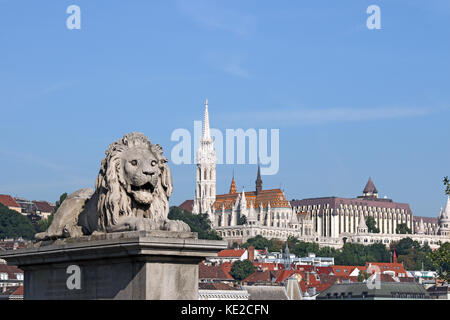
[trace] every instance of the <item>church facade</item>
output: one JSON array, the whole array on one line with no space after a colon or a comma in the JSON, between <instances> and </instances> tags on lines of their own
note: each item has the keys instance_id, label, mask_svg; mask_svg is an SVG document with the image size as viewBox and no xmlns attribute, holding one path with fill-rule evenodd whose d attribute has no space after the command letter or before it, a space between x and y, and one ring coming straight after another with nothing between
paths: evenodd
<instances>
[{"instance_id":1,"label":"church facade","mask_svg":"<svg viewBox=\"0 0 450 320\"><path fill-rule=\"evenodd\" d=\"M269 239L273 238L284 240L291 236L307 242L316 242L321 246L342 247L346 242L366 244L381 243L387 245L408 236L422 244L427 244L436 249L442 242L450 242L450 197L444 210L442 207L438 218L415 217L408 203L396 203L391 199L379 198L377 189L370 177L361 196L354 198L324 197L288 201L281 189L264 189L259 165L256 178L254 191L237 191L234 174L227 194L216 195L216 157L213 140L210 135L208 103L206 100L202 135L198 152L197 151L196 183L194 200L186 200L180 207L195 214L208 214L212 226L226 241L241 243L260 234ZM379 233L369 233L366 222L369 216L374 220ZM398 225L406 226L413 234L398 234Z\"/></svg>"}]
</instances>

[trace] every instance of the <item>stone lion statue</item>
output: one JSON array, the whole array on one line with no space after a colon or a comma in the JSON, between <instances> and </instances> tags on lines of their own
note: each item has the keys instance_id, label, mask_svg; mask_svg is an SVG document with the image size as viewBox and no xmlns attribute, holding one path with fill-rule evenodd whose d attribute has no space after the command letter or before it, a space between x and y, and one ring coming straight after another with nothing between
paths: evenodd
<instances>
[{"instance_id":1,"label":"stone lion statue","mask_svg":"<svg viewBox=\"0 0 450 320\"><path fill-rule=\"evenodd\" d=\"M79 190L69 195L63 202L55 214L52 223L46 232L36 234L35 239L40 240L54 239L111 232L163 230L174 231L190 231L189 225L181 221L168 219L169 205L169 198L173 190L171 171L167 164L168 160L163 155L163 151L160 145L151 143L149 139L141 133L132 133L127 134L121 139L110 145L102 162L95 186L95 191L89 188Z\"/></svg>"}]
</instances>

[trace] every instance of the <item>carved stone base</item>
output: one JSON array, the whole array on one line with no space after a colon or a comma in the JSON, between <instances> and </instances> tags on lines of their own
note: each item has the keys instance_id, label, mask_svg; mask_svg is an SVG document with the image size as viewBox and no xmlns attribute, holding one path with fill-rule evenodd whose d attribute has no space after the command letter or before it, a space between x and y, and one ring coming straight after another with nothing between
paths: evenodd
<instances>
[{"instance_id":1,"label":"carved stone base","mask_svg":"<svg viewBox=\"0 0 450 320\"><path fill-rule=\"evenodd\" d=\"M0 257L6 260L11 265L15 265L24 270L24 299L92 299L175 300L198 299L198 263L208 256L216 256L219 251L226 248L226 241L197 240L197 233L183 232L151 231L153 232L123 232L48 241L36 244L31 248L2 253Z\"/></svg>"}]
</instances>

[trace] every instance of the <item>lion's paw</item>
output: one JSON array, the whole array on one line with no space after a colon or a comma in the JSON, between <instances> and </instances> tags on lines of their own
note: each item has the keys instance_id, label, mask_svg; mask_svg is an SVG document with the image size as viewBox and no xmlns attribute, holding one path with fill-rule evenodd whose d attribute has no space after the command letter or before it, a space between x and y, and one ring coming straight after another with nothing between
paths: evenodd
<instances>
[{"instance_id":1,"label":"lion's paw","mask_svg":"<svg viewBox=\"0 0 450 320\"><path fill-rule=\"evenodd\" d=\"M191 230L189 226L189 225L182 221L178 220L165 220L163 227L163 230L181 232L190 232Z\"/></svg>"}]
</instances>

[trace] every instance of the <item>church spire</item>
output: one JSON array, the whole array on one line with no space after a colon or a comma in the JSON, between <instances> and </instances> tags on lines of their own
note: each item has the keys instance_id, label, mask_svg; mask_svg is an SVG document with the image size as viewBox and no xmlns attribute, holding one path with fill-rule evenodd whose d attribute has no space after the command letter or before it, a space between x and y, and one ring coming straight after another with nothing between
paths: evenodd
<instances>
[{"instance_id":1,"label":"church spire","mask_svg":"<svg viewBox=\"0 0 450 320\"><path fill-rule=\"evenodd\" d=\"M234 172L233 170L233 175L231 184L229 192L231 194L237 193L236 185L235 183Z\"/></svg>"},{"instance_id":2,"label":"church spire","mask_svg":"<svg viewBox=\"0 0 450 320\"><path fill-rule=\"evenodd\" d=\"M258 165L257 178L255 182L256 186L255 194L258 195L262 190L262 182L260 170L260 165L258 162Z\"/></svg>"},{"instance_id":3,"label":"church spire","mask_svg":"<svg viewBox=\"0 0 450 320\"><path fill-rule=\"evenodd\" d=\"M196 182L196 192L195 201L196 205L193 213L197 214L200 213L208 213L208 209L213 212L211 208L216 199L216 154L214 148L214 142L210 135L210 129L208 107L208 99L205 103L204 119L203 124L203 133L200 139L200 143L196 158L197 159Z\"/></svg>"},{"instance_id":4,"label":"church spire","mask_svg":"<svg viewBox=\"0 0 450 320\"><path fill-rule=\"evenodd\" d=\"M203 139L210 139L210 130L209 121L208 104L208 99L206 99L205 104L205 108L203 126Z\"/></svg>"}]
</instances>

